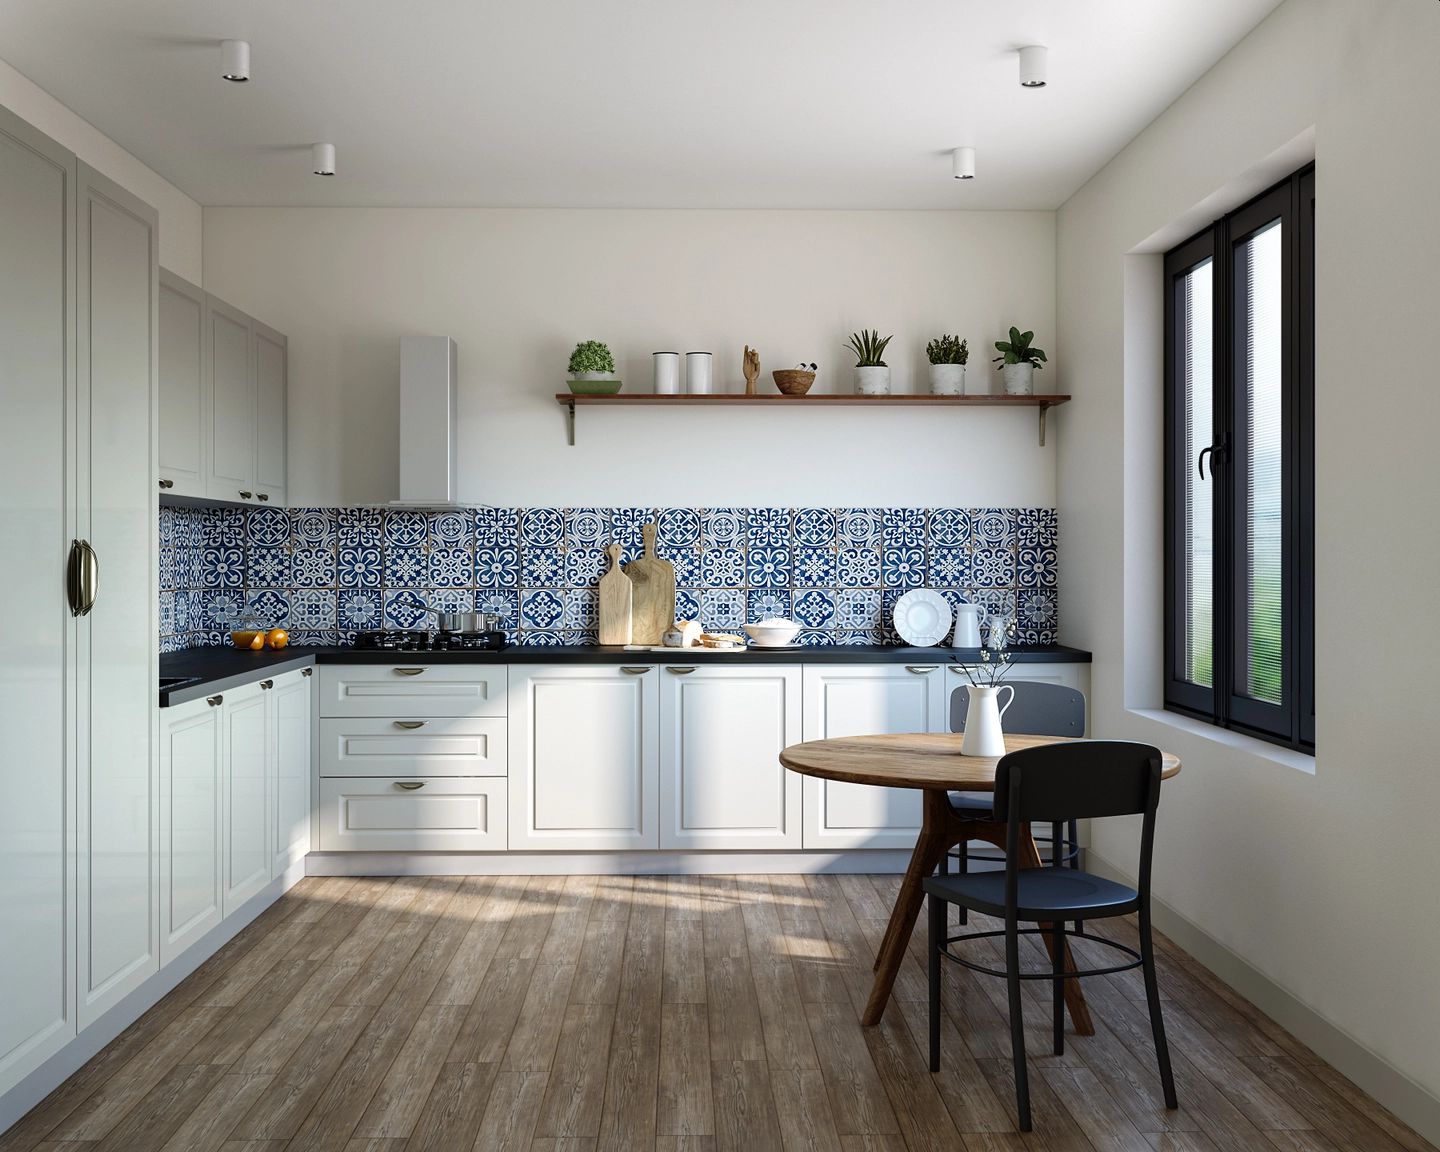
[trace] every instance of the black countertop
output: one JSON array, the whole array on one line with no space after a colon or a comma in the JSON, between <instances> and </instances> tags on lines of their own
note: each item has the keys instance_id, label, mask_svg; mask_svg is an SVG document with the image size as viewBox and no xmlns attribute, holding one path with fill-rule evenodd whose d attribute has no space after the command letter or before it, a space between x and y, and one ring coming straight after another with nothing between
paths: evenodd
<instances>
[{"instance_id":1,"label":"black countertop","mask_svg":"<svg viewBox=\"0 0 1440 1152\"><path fill-rule=\"evenodd\" d=\"M630 649L594 646L513 646L497 652L405 652L365 650L347 647L291 647L278 651L242 651L226 647L205 647L160 655L160 677L185 677L185 682L159 691L161 707L184 703L269 676L316 664L385 664L396 665L451 664L501 665L516 664L775 664L861 664L865 663L938 664L978 662L980 650L931 647L851 645L703 652L692 649ZM1062 645L1013 647L1010 652L1014 663L1090 663L1091 653Z\"/></svg>"}]
</instances>

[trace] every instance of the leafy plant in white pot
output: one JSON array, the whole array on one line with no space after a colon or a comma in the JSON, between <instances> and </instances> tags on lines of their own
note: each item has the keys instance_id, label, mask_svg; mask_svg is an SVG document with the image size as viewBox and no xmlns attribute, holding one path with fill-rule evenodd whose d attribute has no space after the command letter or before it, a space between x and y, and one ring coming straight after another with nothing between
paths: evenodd
<instances>
[{"instance_id":1,"label":"leafy plant in white pot","mask_svg":"<svg viewBox=\"0 0 1440 1152\"><path fill-rule=\"evenodd\" d=\"M968 341L952 335L943 335L928 342L926 351L929 362L930 391L933 395L964 395L965 367L968 361Z\"/></svg>"},{"instance_id":2,"label":"leafy plant in white pot","mask_svg":"<svg viewBox=\"0 0 1440 1152\"><path fill-rule=\"evenodd\" d=\"M617 378L614 358L607 345L599 341L590 340L578 343L570 357L568 366L570 391L579 394L612 394L620 391L621 381Z\"/></svg>"},{"instance_id":3,"label":"leafy plant in white pot","mask_svg":"<svg viewBox=\"0 0 1440 1152\"><path fill-rule=\"evenodd\" d=\"M886 348L893 336L879 337L878 330L862 330L851 335L848 345L856 356L856 370L857 392L862 395L878 396L890 394L890 373L883 357Z\"/></svg>"},{"instance_id":4,"label":"leafy plant in white pot","mask_svg":"<svg viewBox=\"0 0 1440 1152\"><path fill-rule=\"evenodd\" d=\"M996 341L995 348L1002 354L992 359L999 365L1006 395L1029 395L1033 393L1033 374L1036 369L1042 367L1047 358L1044 351L1032 346L1034 331L1021 332L1012 326L1009 330L1010 341Z\"/></svg>"}]
</instances>

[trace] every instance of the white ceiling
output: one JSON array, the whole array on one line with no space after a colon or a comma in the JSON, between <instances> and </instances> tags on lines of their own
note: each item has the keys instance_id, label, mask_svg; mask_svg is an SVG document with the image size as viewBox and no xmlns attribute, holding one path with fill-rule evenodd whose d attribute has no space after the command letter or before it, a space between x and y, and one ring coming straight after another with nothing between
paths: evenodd
<instances>
[{"instance_id":1,"label":"white ceiling","mask_svg":"<svg viewBox=\"0 0 1440 1152\"><path fill-rule=\"evenodd\" d=\"M896 208L1055 208L1277 5L1275 0L492 0L6 0L0 6L0 56L203 204ZM239 86L218 78L220 39L243 38L252 43L252 82ZM1021 90L1014 50L1028 42L1050 47L1050 86ZM338 176L311 176L307 146L319 139L338 146ZM953 181L948 152L962 143L978 148L978 180Z\"/></svg>"}]
</instances>

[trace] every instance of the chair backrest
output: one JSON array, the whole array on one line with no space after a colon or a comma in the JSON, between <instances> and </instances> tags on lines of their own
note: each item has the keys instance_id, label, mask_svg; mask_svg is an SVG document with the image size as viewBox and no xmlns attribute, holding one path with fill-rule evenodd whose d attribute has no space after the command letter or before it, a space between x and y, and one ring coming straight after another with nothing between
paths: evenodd
<instances>
[{"instance_id":1,"label":"chair backrest","mask_svg":"<svg viewBox=\"0 0 1440 1152\"><path fill-rule=\"evenodd\" d=\"M1085 732L1086 704L1084 695L1078 690L1061 685L1039 681L1007 680L1015 689L1015 695L1003 718L1004 731L1020 734L1083 737ZM950 731L964 732L968 706L968 693L964 685L952 691L950 703Z\"/></svg>"}]
</instances>

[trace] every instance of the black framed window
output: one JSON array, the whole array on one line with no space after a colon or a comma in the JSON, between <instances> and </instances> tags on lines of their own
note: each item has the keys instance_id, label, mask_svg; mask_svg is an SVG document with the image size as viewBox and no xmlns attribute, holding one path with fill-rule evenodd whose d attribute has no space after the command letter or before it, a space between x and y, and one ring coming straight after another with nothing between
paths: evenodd
<instances>
[{"instance_id":1,"label":"black framed window","mask_svg":"<svg viewBox=\"0 0 1440 1152\"><path fill-rule=\"evenodd\" d=\"M1307 752L1314 748L1314 506L1313 415L1314 173L1311 165L1169 252L1165 259L1166 515L1166 707Z\"/></svg>"}]
</instances>

